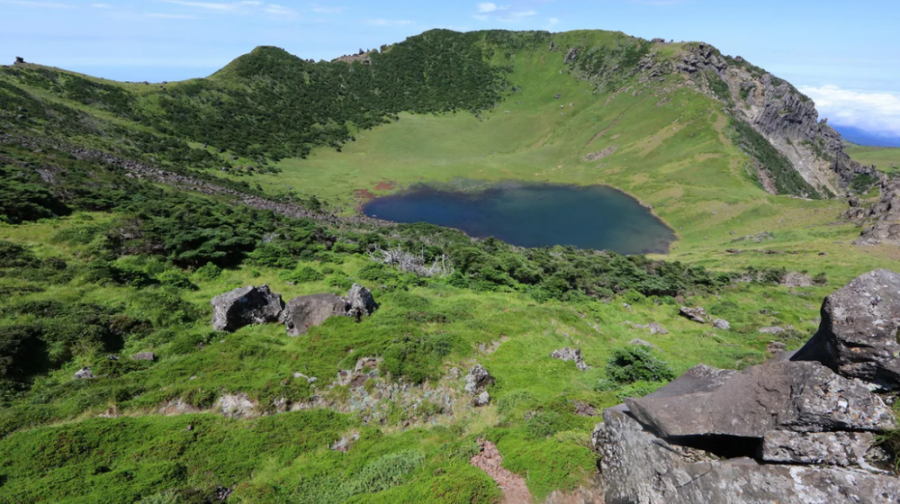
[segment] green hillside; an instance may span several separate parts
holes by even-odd
[[[627,396],[644,395],[699,362],[737,370],[769,358],[773,341],[795,349],[817,328],[821,298],[864,271],[897,264],[896,246],[852,247],[861,229],[838,217],[847,204],[806,181],[765,137],[743,121],[736,108],[751,108],[747,89],[733,88],[710,72],[686,73],[675,69],[698,44],[653,43],[614,32],[454,32],[436,29],[366,55],[367,61],[313,63],[273,47],[259,47],[206,79],[169,83],[118,83],[28,63],[0,68],[0,444],[0,502],[138,502],[142,503],[257,502],[498,502],[503,490],[470,462],[480,439],[497,443],[507,469],[524,478],[535,501],[588,484],[598,463],[589,443],[597,412]],[[678,233],[669,254],[645,258],[563,247],[523,249],[427,224],[390,226],[358,215],[360,203],[419,182],[448,183],[458,178],[611,185],[637,197]],[[325,291],[344,295],[355,282],[371,289],[381,308],[359,322],[338,316],[294,339],[278,324],[251,325],[231,333],[212,331],[210,298],[238,287],[266,284],[286,299]],[[449,266],[446,276],[421,276],[372,260],[374,249],[400,249]],[[475,408],[463,391],[465,372],[478,362],[494,375],[490,406]],[[732,325],[728,331],[678,317],[679,305],[698,305]],[[337,375],[367,357],[378,357],[377,376],[342,385]],[[234,418],[216,413],[223,398],[245,398],[253,407]],[[552,351],[580,347],[589,370],[549,357]],[[849,149],[860,162],[887,165],[878,154]],[[83,367],[90,367],[96,379],[71,379]],[[659,322],[668,332],[651,334],[643,325]],[[138,352],[155,352],[156,361],[133,360]],[[346,452],[330,448],[341,439],[353,441]],[[758,331],[775,325],[786,330],[775,335]]]
[[[846,150],[853,158],[862,164],[869,165],[875,165],[877,169],[888,174],[893,173],[900,169],[900,148],[862,146],[856,144],[848,143]]]

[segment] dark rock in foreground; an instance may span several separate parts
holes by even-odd
[[[895,503],[900,491],[900,479],[892,476],[844,468],[777,464],[761,464],[749,456],[722,460],[704,451],[671,443],[650,433],[621,406],[604,411],[604,422],[594,432],[593,442],[602,454],[601,464],[605,486],[606,504],[827,504],[850,503],[884,504]]]
[[[234,289],[233,291],[214,297],[211,302],[214,308],[212,322],[214,330],[234,331],[247,325],[274,322],[278,320],[284,307],[284,303],[280,295],[272,292],[266,284],[260,287],[250,286]]]
[[[785,361],[750,367],[743,372],[730,376],[718,387],[708,392],[714,385],[710,382],[697,381],[702,392],[684,386],[677,380],[671,385],[640,399],[626,399],[626,403],[636,419],[649,426],[663,437],[682,436],[715,435],[761,438],[769,431],[782,429],[800,432],[821,432],[839,430],[862,431],[878,431],[895,426],[893,413],[883,401],[865,387],[840,376],[818,363]]]
[[[699,365],[656,392],[604,411],[604,423],[596,426],[593,437],[594,447],[601,452],[606,504],[769,504],[898,503],[900,479],[884,470],[887,453],[876,445],[876,434],[897,428],[896,416],[875,391],[885,384],[898,385],[900,345],[895,338],[900,321],[900,275],[879,269],[858,278],[825,299],[819,331],[792,360],[778,359],[737,372]]]
[[[858,378],[892,387],[900,386],[900,344],[896,338],[900,325],[900,274],[886,270],[880,269],[862,275],[826,298],[821,309],[822,322],[815,335],[792,359],[819,361],[844,376]]]

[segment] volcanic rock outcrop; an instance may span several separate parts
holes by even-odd
[[[886,471],[888,454],[874,442],[878,434],[898,427],[896,418],[881,396],[871,390],[900,386],[900,346],[895,338],[900,322],[900,275],[883,269],[864,274],[824,300],[820,330],[791,360],[775,360],[737,372],[699,365],[656,392],[604,411],[604,422],[596,427],[593,436],[594,447],[601,452],[607,504],[792,503],[896,503],[900,490],[900,479]]]
[[[271,291],[267,285],[258,287],[250,286],[235,289],[230,292],[217,296],[211,300],[214,310],[212,323],[214,330],[234,331],[249,324],[259,324],[277,321],[284,307],[284,303],[280,295]]]

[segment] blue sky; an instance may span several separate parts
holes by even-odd
[[[0,63],[11,63],[16,55],[26,60],[120,80],[159,81],[205,76],[258,45],[276,45],[304,58],[330,59],[340,55],[395,42],[436,26],[463,31],[492,28],[552,30],[593,29],[617,30],[640,37],[707,41],[730,55],[739,55],[796,85],[815,100],[821,113],[833,122],[900,137],[900,32],[900,0],[500,0],[485,2],[321,0],[317,2],[287,0],[267,1],[169,0],[0,0]]]

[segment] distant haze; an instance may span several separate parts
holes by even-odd
[[[842,136],[846,140],[859,145],[881,147],[893,147],[900,148],[900,136],[892,136],[869,132],[856,127],[848,126],[832,125]]]

